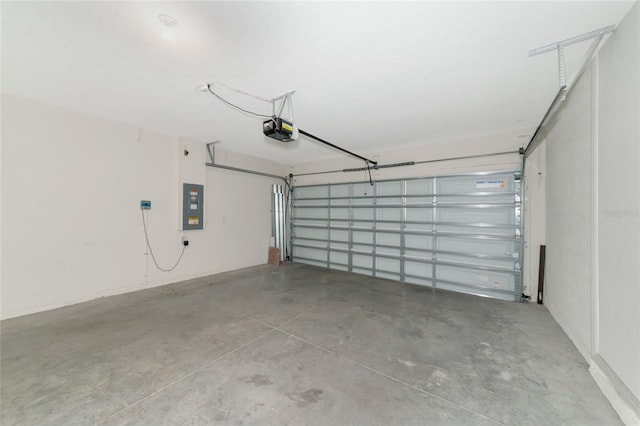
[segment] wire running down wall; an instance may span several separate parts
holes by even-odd
[[[521,263],[523,243],[521,213],[521,174],[519,170],[483,172],[432,177],[378,181],[373,184],[362,182],[299,186],[293,189],[291,245],[294,261],[373,276],[506,300],[520,300],[522,289]]]

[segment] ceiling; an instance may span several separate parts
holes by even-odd
[[[369,155],[395,146],[443,141],[516,130],[532,134],[558,89],[557,56],[553,53],[528,58],[528,50],[620,22],[633,4],[628,2],[263,2],[2,2],[2,92],[177,136],[185,136],[205,141],[220,140],[223,149],[247,153],[285,164],[343,155],[305,138],[285,145],[263,136],[261,119],[234,110],[208,94],[195,89],[202,82],[217,81],[268,99],[293,90],[294,119],[298,127],[345,148]],[[223,97],[243,107],[270,115],[270,105],[215,85]],[[568,76],[578,69],[589,41],[566,49]],[[162,12],[178,20],[173,42],[163,39],[158,17]]]

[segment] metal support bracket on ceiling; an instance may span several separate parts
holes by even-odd
[[[616,28],[614,24],[596,30],[538,48],[530,50],[528,54],[529,57],[556,50],[558,55],[559,90],[525,149],[525,161],[528,156],[535,148],[540,140],[540,136],[544,128],[554,115],[561,103],[565,100],[568,93],[589,64],[602,40],[606,34],[614,32]],[[573,75],[567,82],[566,76],[565,57],[565,47],[592,39],[593,41],[587,52],[579,69]]]
[[[291,91],[282,95],[271,100],[272,106],[272,115],[279,118],[286,118],[289,122],[294,122],[293,110],[292,103],[292,96],[296,91]],[[288,112],[288,116],[284,117],[282,114],[286,105]],[[279,106],[276,113],[276,105],[279,101]]]
[[[552,51],[557,51],[558,62],[559,86],[570,88],[572,84],[582,73],[586,64],[591,58],[605,35],[615,31],[615,24],[592,31],[571,38],[530,50],[527,55],[530,57]],[[565,52],[565,47],[592,39],[594,39],[591,46],[588,51],[583,65],[578,72],[575,73],[567,83],[566,75]],[[562,95],[562,100],[566,98],[566,93]]]

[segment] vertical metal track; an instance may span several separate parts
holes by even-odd
[[[349,222],[348,239],[348,246],[349,250],[348,255],[348,265],[347,267],[349,272],[353,272],[353,250],[354,246],[353,241],[353,224],[354,226],[353,217],[353,198],[354,194],[353,189],[353,184],[348,186],[349,197],[348,218]]]
[[[400,281],[403,282],[405,281],[405,257],[406,253],[405,234],[407,211],[406,203],[407,199],[407,181],[402,179],[401,200],[401,212],[400,235]]]
[[[437,233],[438,229],[437,224],[437,195],[438,191],[437,189],[438,181],[438,177],[433,177],[432,180],[432,223],[433,221],[432,230],[433,234],[432,235],[432,281],[431,279],[433,289],[437,288],[436,276],[437,278]]]
[[[288,234],[285,242],[287,243],[288,251],[288,256],[287,260],[291,260],[293,256],[293,240],[295,236],[293,232],[294,232],[293,219],[294,215],[293,208],[293,196],[294,198],[293,190],[293,177],[291,174],[287,179],[288,186],[287,184],[288,191],[287,204],[285,212],[285,222],[288,223],[287,230],[288,230]],[[287,215],[287,211],[290,213]]]
[[[525,194],[524,169],[525,154],[523,151],[520,155],[519,166],[519,173],[515,175],[515,181],[516,189],[514,215],[515,224],[520,226],[516,230],[516,236],[518,237],[517,244],[518,260],[515,264],[515,268],[519,273],[515,278],[516,290],[521,297],[516,300],[523,301],[523,284],[524,278],[523,274],[524,270],[524,249],[526,243],[524,237],[524,212]]]
[[[274,241],[275,247],[280,249],[280,257],[281,261],[285,260],[285,226],[284,203],[284,197],[282,185],[273,184],[272,188],[273,206],[273,225]]]
[[[376,278],[377,266],[376,250],[377,244],[377,230],[378,212],[378,208],[377,206],[378,202],[377,198],[378,194],[378,186],[375,181],[372,188],[373,202],[373,229],[372,240],[373,244],[372,249],[372,276]]]
[[[327,204],[327,227],[326,248],[326,267],[330,269],[331,263],[331,230],[332,208],[332,185],[328,184],[327,189],[328,193],[327,194],[328,199]]]

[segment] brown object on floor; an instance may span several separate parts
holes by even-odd
[[[268,260],[268,264],[279,266],[281,262],[280,261],[280,249],[273,247],[269,247]]]
[[[540,245],[539,269],[538,281],[537,302],[539,304],[543,304],[544,277],[545,270],[546,250],[546,245]]]

